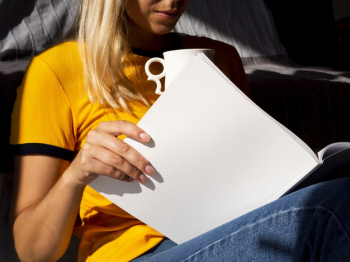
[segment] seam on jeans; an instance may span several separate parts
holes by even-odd
[[[234,235],[247,228],[250,228],[264,221],[282,214],[288,213],[292,211],[296,211],[306,209],[316,209],[314,210],[320,209],[327,212],[331,214],[331,218],[335,219],[335,220],[343,231],[347,238],[350,243],[350,238],[343,226],[337,218],[335,214],[331,211],[328,209],[321,206],[314,206],[316,207],[311,207],[293,208],[285,211],[281,211],[277,213],[271,215],[267,217],[261,219],[253,223],[251,223],[224,237],[204,247],[188,257],[179,262],[183,262],[195,256],[204,250],[216,244],[217,243],[222,241]]]
[[[345,229],[343,225],[338,219],[336,215],[331,211],[328,209],[321,206],[316,206],[316,208],[322,209],[322,210],[327,212],[331,214],[331,218],[332,218],[337,222],[340,227],[344,232],[344,233],[346,236],[349,242],[350,242],[350,237]]]

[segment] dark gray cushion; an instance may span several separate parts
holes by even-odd
[[[270,57],[283,55],[287,55],[284,48],[279,41],[279,37],[275,29],[275,25],[269,10],[263,0],[204,0],[192,0],[184,14],[180,19],[174,31],[191,35],[208,37],[235,46],[240,55],[243,59],[255,57]]]
[[[23,58],[25,56],[32,56],[40,52],[52,44],[56,40],[62,38],[64,34],[70,26],[75,18],[78,5],[78,0],[16,0],[0,0],[0,60],[10,60]]]

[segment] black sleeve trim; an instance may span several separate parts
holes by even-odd
[[[73,151],[55,146],[46,144],[36,143],[26,143],[28,144],[13,145],[11,146],[14,155],[34,154],[38,154],[47,155],[59,158],[66,160],[71,161],[73,160],[75,155]]]

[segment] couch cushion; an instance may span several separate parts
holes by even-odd
[[[293,67],[289,66],[275,65],[266,63],[261,65],[249,66],[245,68],[250,86],[254,102],[260,106],[265,111],[307,143],[314,151],[318,151],[327,145],[331,143],[343,141],[350,141],[350,105],[348,102],[350,98],[350,72],[346,72],[336,71],[329,68]]]
[[[174,30],[176,32],[199,36],[204,36],[227,43],[236,47],[241,57],[245,60],[245,58],[283,56],[287,55],[284,48],[280,43],[271,14],[265,5],[264,1],[250,0],[231,0],[227,1],[207,0],[192,0],[184,14],[180,19]]]
[[[27,56],[32,56],[43,50],[53,43],[57,39],[63,37],[64,33],[70,26],[75,17],[79,1],[73,0],[64,0],[66,1],[54,0],[50,1],[44,0],[0,0],[0,60],[18,59]]]

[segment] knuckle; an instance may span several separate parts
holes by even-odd
[[[83,153],[84,153],[88,152],[92,150],[92,145],[88,143],[85,143],[82,148],[83,149],[81,149]]]
[[[104,130],[108,127],[109,123],[108,121],[103,121],[101,122],[97,125],[96,130]]]
[[[121,173],[119,177],[118,178],[119,180],[126,181],[129,179],[129,175],[128,177],[125,173]]]
[[[100,123],[99,123],[97,127],[98,128],[104,127],[106,124],[106,122],[104,121]]]
[[[119,120],[115,122],[116,127],[119,129],[123,129],[125,126],[127,122],[124,120]]]
[[[140,175],[141,171],[136,168],[133,168],[130,173],[130,176],[133,178],[138,178]]]
[[[133,128],[131,131],[133,137],[140,137],[140,130],[137,129],[139,128]]]
[[[142,157],[138,157],[140,158],[137,158],[135,162],[136,166],[142,168],[147,165],[148,161]]]
[[[130,146],[127,144],[123,142],[119,144],[118,147],[119,152],[124,153],[125,153],[129,150]]]
[[[111,166],[106,166],[105,169],[105,174],[108,176],[112,177],[116,172],[116,168],[115,168]]]
[[[114,155],[112,158],[112,162],[116,165],[120,165],[124,162],[124,158],[118,155]]]
[[[129,180],[129,176],[124,173],[123,172],[118,170],[118,172],[116,176],[114,177],[117,179],[123,181],[127,181]]]
[[[93,129],[89,131],[87,135],[87,140],[90,140],[96,137],[97,133],[98,132],[94,129]]]

